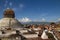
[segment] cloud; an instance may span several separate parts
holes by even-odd
[[[25,6],[23,4],[19,4],[19,7],[22,8]]]
[[[12,7],[12,2],[10,2],[7,0],[6,0],[4,6],[5,7]]]
[[[28,18],[26,17],[19,20],[21,22],[29,22],[33,21]]]
[[[41,21],[44,22],[47,20],[44,18],[42,18]]]
[[[46,22],[46,20],[47,19],[43,18],[40,20],[34,19],[36,20],[32,20],[29,18],[25,17],[21,19],[18,21],[23,22]]]
[[[12,6],[12,2],[10,2],[9,5]]]
[[[20,3],[22,4],[19,4],[19,10],[22,11],[24,10],[24,4]]]
[[[58,21],[60,21],[60,18],[58,18]]]

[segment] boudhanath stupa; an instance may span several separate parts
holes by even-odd
[[[5,28],[10,28],[8,27],[12,28],[16,28],[21,27],[21,23],[15,18],[15,15],[14,10],[13,10],[9,8],[10,9],[6,9],[3,14],[3,17],[4,18],[0,19],[0,29]]]

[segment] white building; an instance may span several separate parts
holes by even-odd
[[[22,24],[15,18],[15,14],[13,10],[11,9],[6,9],[3,14],[4,14],[3,18],[1,19],[0,20],[0,29],[9,28],[9,27],[12,28],[20,28]]]

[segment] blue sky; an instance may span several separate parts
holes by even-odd
[[[40,20],[45,19],[47,21],[57,21],[60,17],[60,0],[0,0],[0,18],[4,17],[3,16],[3,13],[6,8],[12,8],[15,12],[16,17],[17,19],[21,19],[25,17],[26,17],[32,20]]]

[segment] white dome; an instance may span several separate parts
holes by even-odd
[[[17,19],[13,18],[4,18],[0,19],[0,28],[3,28],[8,27],[6,28],[11,27],[20,27],[21,25],[21,24]]]

